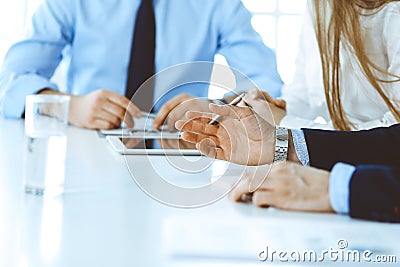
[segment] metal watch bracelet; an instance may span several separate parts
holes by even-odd
[[[275,143],[274,162],[285,161],[287,160],[288,152],[289,135],[288,130],[287,128],[276,126],[275,141]]]

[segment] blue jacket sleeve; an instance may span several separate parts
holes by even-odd
[[[351,217],[385,222],[400,222],[400,166],[367,165],[357,166],[350,183],[350,213]]]

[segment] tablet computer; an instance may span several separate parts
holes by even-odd
[[[146,138],[141,137],[123,136],[107,136],[106,138],[113,148],[119,153],[125,155],[175,155],[198,156],[202,154],[195,148],[193,144],[188,143],[179,138],[165,138],[159,139],[146,136]]]

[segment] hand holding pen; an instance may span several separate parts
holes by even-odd
[[[239,104],[243,99],[246,95],[245,93],[242,93],[229,103],[229,105],[235,106]],[[247,194],[243,194],[242,197],[241,201],[244,202],[251,202],[252,200],[253,194],[251,193],[245,193]],[[209,123],[211,125],[216,125],[221,117],[220,115],[216,115]]]
[[[232,105],[235,106],[237,105],[242,101],[246,94],[244,93],[242,93],[229,103],[228,105]],[[216,116],[212,118],[212,120],[208,123],[211,125],[215,125],[219,122],[218,121],[221,117],[220,115],[216,115]]]

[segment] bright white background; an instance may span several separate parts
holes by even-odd
[[[278,64],[278,69],[285,83],[290,83],[293,79],[295,68],[295,60],[297,53],[297,47],[302,21],[302,14],[305,10],[307,0],[242,0],[245,5],[254,15],[252,19],[252,24],[256,31],[260,33],[266,45],[275,50],[277,54]],[[2,0],[0,3],[0,65],[10,45],[23,36],[26,26],[29,21],[31,16],[42,0]],[[217,62],[223,63],[224,59],[220,57],[216,57]]]

